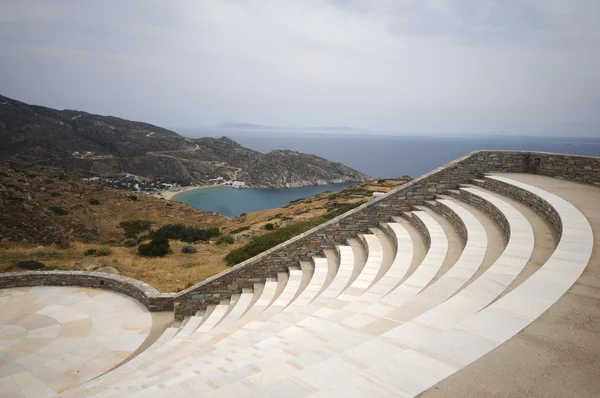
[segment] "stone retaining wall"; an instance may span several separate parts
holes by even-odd
[[[137,300],[146,306],[149,311],[173,311],[173,298],[176,294],[168,294],[160,293],[150,285],[134,279],[118,275],[114,275],[96,272],[72,271],[30,271],[22,272],[4,273],[0,275],[0,289],[28,286],[76,286],[103,289],[124,294]]]
[[[539,152],[530,152],[528,163],[527,172],[581,182],[600,186],[600,157],[591,157],[571,155],[567,155]]]
[[[503,213],[493,204],[482,198],[481,197],[470,192],[461,190],[457,192],[449,192],[450,195],[486,213],[502,230],[505,237],[509,240],[511,231],[509,222]]]
[[[555,209],[547,202],[543,199],[521,188],[496,180],[486,178],[484,183],[478,185],[489,190],[512,198],[528,205],[535,211],[554,226],[559,238],[562,233],[562,223],[559,215]]]
[[[458,231],[461,236],[463,240],[463,245],[468,239],[468,231],[463,221],[454,210],[443,203],[435,201],[437,202],[429,202],[425,204],[443,216],[447,220],[451,223],[454,229]]]

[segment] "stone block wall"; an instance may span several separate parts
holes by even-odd
[[[541,198],[527,191],[516,186],[492,179],[486,178],[484,183],[478,185],[489,190],[512,198],[528,205],[550,223],[555,229],[559,238],[562,232],[562,223],[559,215],[553,207],[547,202]]]
[[[103,289],[124,294],[137,300],[147,307],[149,311],[173,311],[173,298],[175,294],[170,294],[160,293],[150,285],[134,279],[118,275],[114,275],[96,272],[72,271],[28,271],[24,272],[3,273],[0,277],[0,289],[12,288],[26,286],[74,286]]]
[[[467,241],[468,237],[468,232],[466,227],[462,219],[452,209],[441,202],[427,202],[427,206],[444,216],[445,219],[449,221],[452,225],[460,234],[463,240],[463,244]]]
[[[527,172],[565,179],[600,186],[600,157],[591,157],[571,155],[567,155],[539,152],[530,152],[528,163]]]

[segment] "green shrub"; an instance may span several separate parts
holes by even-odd
[[[360,202],[344,204],[344,205],[337,207],[328,209],[327,213],[325,215],[321,216],[327,220],[328,220],[332,219],[340,215],[345,213],[350,210],[355,208],[367,202],[365,201],[360,201]]]
[[[273,230],[274,228],[274,224],[272,223],[268,223],[264,225],[264,228],[268,230]]]
[[[97,256],[109,256],[112,252],[112,250],[110,248],[106,247],[102,247],[98,249],[96,253]]]
[[[225,258],[226,263],[231,266],[239,263],[255,256],[279,244],[284,242],[293,237],[307,231],[325,221],[322,217],[317,217],[307,221],[293,223],[287,226],[261,236],[254,237],[249,243],[239,248],[232,250]]]
[[[84,255],[88,256],[92,255],[96,255],[98,250],[95,248],[88,248],[84,253]]]
[[[198,241],[207,241],[214,237],[221,235],[219,228],[213,228],[203,229],[191,226],[186,226],[182,224],[170,224],[159,228],[150,234],[152,238],[160,237],[177,240],[190,243]]]
[[[197,251],[197,250],[194,246],[188,245],[184,245],[181,250],[181,254],[182,253],[190,254],[198,252]]]
[[[142,232],[150,230],[152,223],[148,220],[133,220],[129,221],[124,221],[119,224],[122,229],[124,229],[124,234],[126,238],[135,238]]]
[[[64,215],[68,214],[68,211],[62,207],[52,206],[48,208],[48,209],[56,214],[60,215]]]
[[[121,243],[122,246],[127,247],[133,247],[137,245],[138,243],[138,241],[134,238],[126,238],[128,239],[124,239]]]
[[[242,213],[237,217],[243,217],[247,215],[247,213]]]
[[[329,195],[328,196],[328,200],[334,200],[338,198],[338,195],[336,194],[331,194]]]
[[[57,192],[51,192],[51,196],[56,197],[61,196],[61,193]]]
[[[138,196],[136,195],[129,195],[128,198],[129,200],[136,201],[138,200]]]
[[[92,205],[99,205],[100,203],[101,202],[97,199],[92,198],[87,200],[89,201],[88,202]]]
[[[217,245],[224,244],[232,244],[236,241],[235,240],[231,235],[223,235],[219,237],[216,242]]]
[[[29,270],[38,270],[44,268],[45,266],[44,264],[37,261],[31,260],[27,261],[22,261],[15,264],[15,267],[22,269]]]
[[[246,226],[230,231],[231,234],[237,234],[237,233],[245,231],[250,229],[250,226]]]
[[[16,202],[23,202],[24,200],[24,198],[18,197],[11,196],[7,197],[8,202],[9,201]]]
[[[283,215],[279,213],[273,216],[274,217],[269,218],[269,221],[272,220],[279,218],[283,217],[281,216]]]
[[[298,221],[269,233],[259,236],[253,238],[250,242],[243,246],[232,250],[225,258],[226,263],[231,266],[237,264],[253,257],[294,237],[311,229],[352,209],[361,205],[367,202],[363,202],[351,203],[335,208],[330,209],[325,215],[313,218],[306,221]]]
[[[281,217],[281,221],[289,221],[294,219],[292,217],[284,216],[285,217]]]
[[[383,179],[379,179],[376,181],[380,184],[382,184],[387,180]]]
[[[167,254],[170,247],[168,239],[160,237],[152,239],[150,243],[140,245],[138,248],[140,255],[148,257],[154,257],[163,256]]]

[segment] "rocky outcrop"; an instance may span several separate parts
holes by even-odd
[[[244,181],[247,186],[264,187],[294,187],[353,181],[364,181],[370,177],[346,166],[316,156],[290,151],[275,151],[265,154],[248,149],[225,137],[192,139],[185,138],[172,131],[148,124],[70,110],[59,110],[26,104],[9,98],[0,96],[0,158],[15,167],[59,171],[82,177],[116,177],[124,173],[132,174],[154,181],[184,184],[206,184],[211,179],[219,177]]]

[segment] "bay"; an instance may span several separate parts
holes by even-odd
[[[261,210],[281,207],[287,204],[291,201],[307,197],[328,191],[338,191],[349,186],[355,185],[357,183],[344,183],[296,188],[281,188],[277,189],[261,188],[250,188],[236,189],[228,187],[211,187],[185,191],[174,196],[173,200],[184,203],[199,209],[211,211],[229,217],[234,217],[241,214]]]

